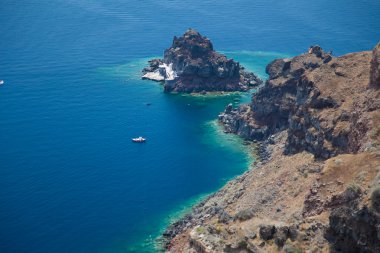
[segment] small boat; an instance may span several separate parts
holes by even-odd
[[[2,80],[0,80],[0,85],[4,84],[4,81]]]
[[[137,137],[139,138],[132,138],[133,143],[134,142],[138,142],[141,143],[146,141],[146,139],[142,137]]]

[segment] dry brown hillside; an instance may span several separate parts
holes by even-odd
[[[380,123],[379,44],[373,51],[354,53],[334,58],[317,46],[311,47],[308,52],[290,59],[278,59],[268,65],[267,70],[270,77],[266,83],[254,96],[251,104],[234,109],[230,105],[220,117],[227,131],[238,134],[248,140],[260,140],[258,152],[262,159],[243,175],[231,181],[223,188],[195,207],[192,212],[167,229],[164,235],[168,240],[167,251],[172,252],[353,252],[380,252]]]

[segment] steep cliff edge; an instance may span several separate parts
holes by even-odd
[[[334,58],[316,45],[306,53],[290,59],[277,59],[267,66],[269,80],[253,97],[251,103],[235,109],[230,104],[219,118],[229,132],[236,133],[249,140],[261,140],[260,147],[271,153],[243,175],[233,180],[220,190],[198,205],[183,219],[169,227],[165,233],[167,251],[172,252],[362,252],[374,253],[380,252],[380,92],[376,79],[379,64],[378,47],[373,51],[354,53]]]
[[[171,47],[165,50],[164,55],[164,59],[154,59],[149,62],[149,67],[143,69],[143,74],[142,78],[157,81],[164,82],[164,89],[168,92],[188,92],[225,91],[246,91],[252,87],[263,83],[255,74],[245,71],[239,63],[215,51],[210,40],[193,29],[189,29],[181,38],[174,37],[173,42]]]
[[[375,92],[368,92],[369,73],[372,68],[371,80],[376,79],[378,68],[378,51],[355,53],[336,58],[326,53],[319,46],[314,46],[306,53],[291,59],[278,59],[269,64],[266,69],[269,76],[265,86],[260,89],[254,96],[250,105],[244,105],[236,110],[229,108],[219,116],[220,121],[224,123],[228,132],[236,133],[250,140],[256,139],[261,140],[283,129],[288,129],[288,138],[286,144],[286,153],[293,154],[305,150],[312,153],[317,157],[324,159],[344,153],[354,153],[363,148],[368,140],[364,137],[369,130],[370,113],[380,108],[380,102]]]

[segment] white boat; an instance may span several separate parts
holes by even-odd
[[[135,142],[141,142],[139,143],[144,142],[146,141],[146,139],[142,137],[137,137],[139,138],[132,138],[132,141]]]
[[[4,81],[2,80],[0,80],[0,85],[4,84]]]

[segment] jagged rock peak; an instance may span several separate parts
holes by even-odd
[[[209,41],[209,39],[208,38],[203,36],[197,31],[194,29],[190,28],[183,34],[182,38],[186,39],[187,40],[194,40],[196,39],[201,40],[205,40]],[[173,37],[176,38],[176,36]]]
[[[189,58],[192,59],[208,57],[213,51],[213,46],[210,40],[206,37],[202,36],[199,32],[195,30],[190,28],[182,35],[184,36],[178,37],[174,36],[173,42],[171,48],[165,50],[165,57],[169,56],[171,53],[180,54]]]
[[[206,37],[202,36],[199,32],[192,28],[190,28],[183,34],[183,38],[188,39],[194,39],[198,38],[205,39],[209,40]]]

